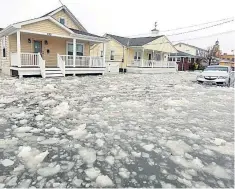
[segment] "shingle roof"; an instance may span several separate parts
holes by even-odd
[[[184,57],[185,56],[190,57],[188,56],[193,57],[195,56],[181,51],[176,52],[178,53],[170,53],[170,56],[180,56]]]
[[[71,30],[75,33],[89,36],[96,37],[102,37],[100,36],[86,32],[79,30],[74,29],[72,28],[68,28]]]
[[[125,46],[142,46],[150,42],[163,36],[164,35],[153,37],[145,37],[131,38],[123,37],[110,34],[107,34],[105,35],[109,36],[114,39],[120,43]]]

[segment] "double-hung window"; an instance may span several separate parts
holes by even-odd
[[[76,56],[83,56],[84,52],[83,44],[76,44]],[[68,48],[67,46],[68,51],[67,54],[69,55],[73,55],[73,43],[68,43]]]
[[[140,60],[141,58],[141,52],[136,51],[134,56],[134,60]]]

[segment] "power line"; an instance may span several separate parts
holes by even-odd
[[[149,45],[164,44],[169,43],[178,43],[184,41],[188,41],[192,40],[199,39],[207,38],[215,36],[227,34],[235,32],[235,30],[231,30],[229,31],[218,33],[216,33],[211,35],[203,36],[192,38],[184,39],[175,41],[163,42],[155,43],[147,44],[144,46]]]
[[[210,28],[214,27],[228,23],[235,21],[233,20],[228,20],[230,21],[221,22],[223,23],[216,24],[209,26],[197,29],[184,32],[177,33],[168,35],[165,36],[172,36],[185,34],[193,32],[199,31]]]
[[[208,24],[213,23],[219,22],[227,20],[231,20],[229,22],[234,20],[234,18],[232,17],[228,18],[226,18],[215,21],[212,21],[199,24],[192,25],[184,27],[177,28],[171,29],[160,31],[161,32],[165,32],[178,30],[183,29],[194,27],[195,27]],[[139,34],[130,36],[128,37],[133,37],[143,35],[150,35],[150,33],[142,33],[144,34]]]

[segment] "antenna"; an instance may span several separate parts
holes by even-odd
[[[59,0],[59,2],[60,2],[63,7],[64,5],[64,3],[63,5],[62,0]]]

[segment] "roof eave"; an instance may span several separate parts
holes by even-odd
[[[98,42],[106,42],[110,41],[106,38],[102,37],[97,37],[85,35],[79,34],[74,33],[74,34],[71,35],[71,37],[73,37],[77,38],[81,40],[89,41]]]
[[[0,31],[0,37],[6,36],[16,31],[18,28],[13,26],[14,25],[11,25],[7,27]]]

